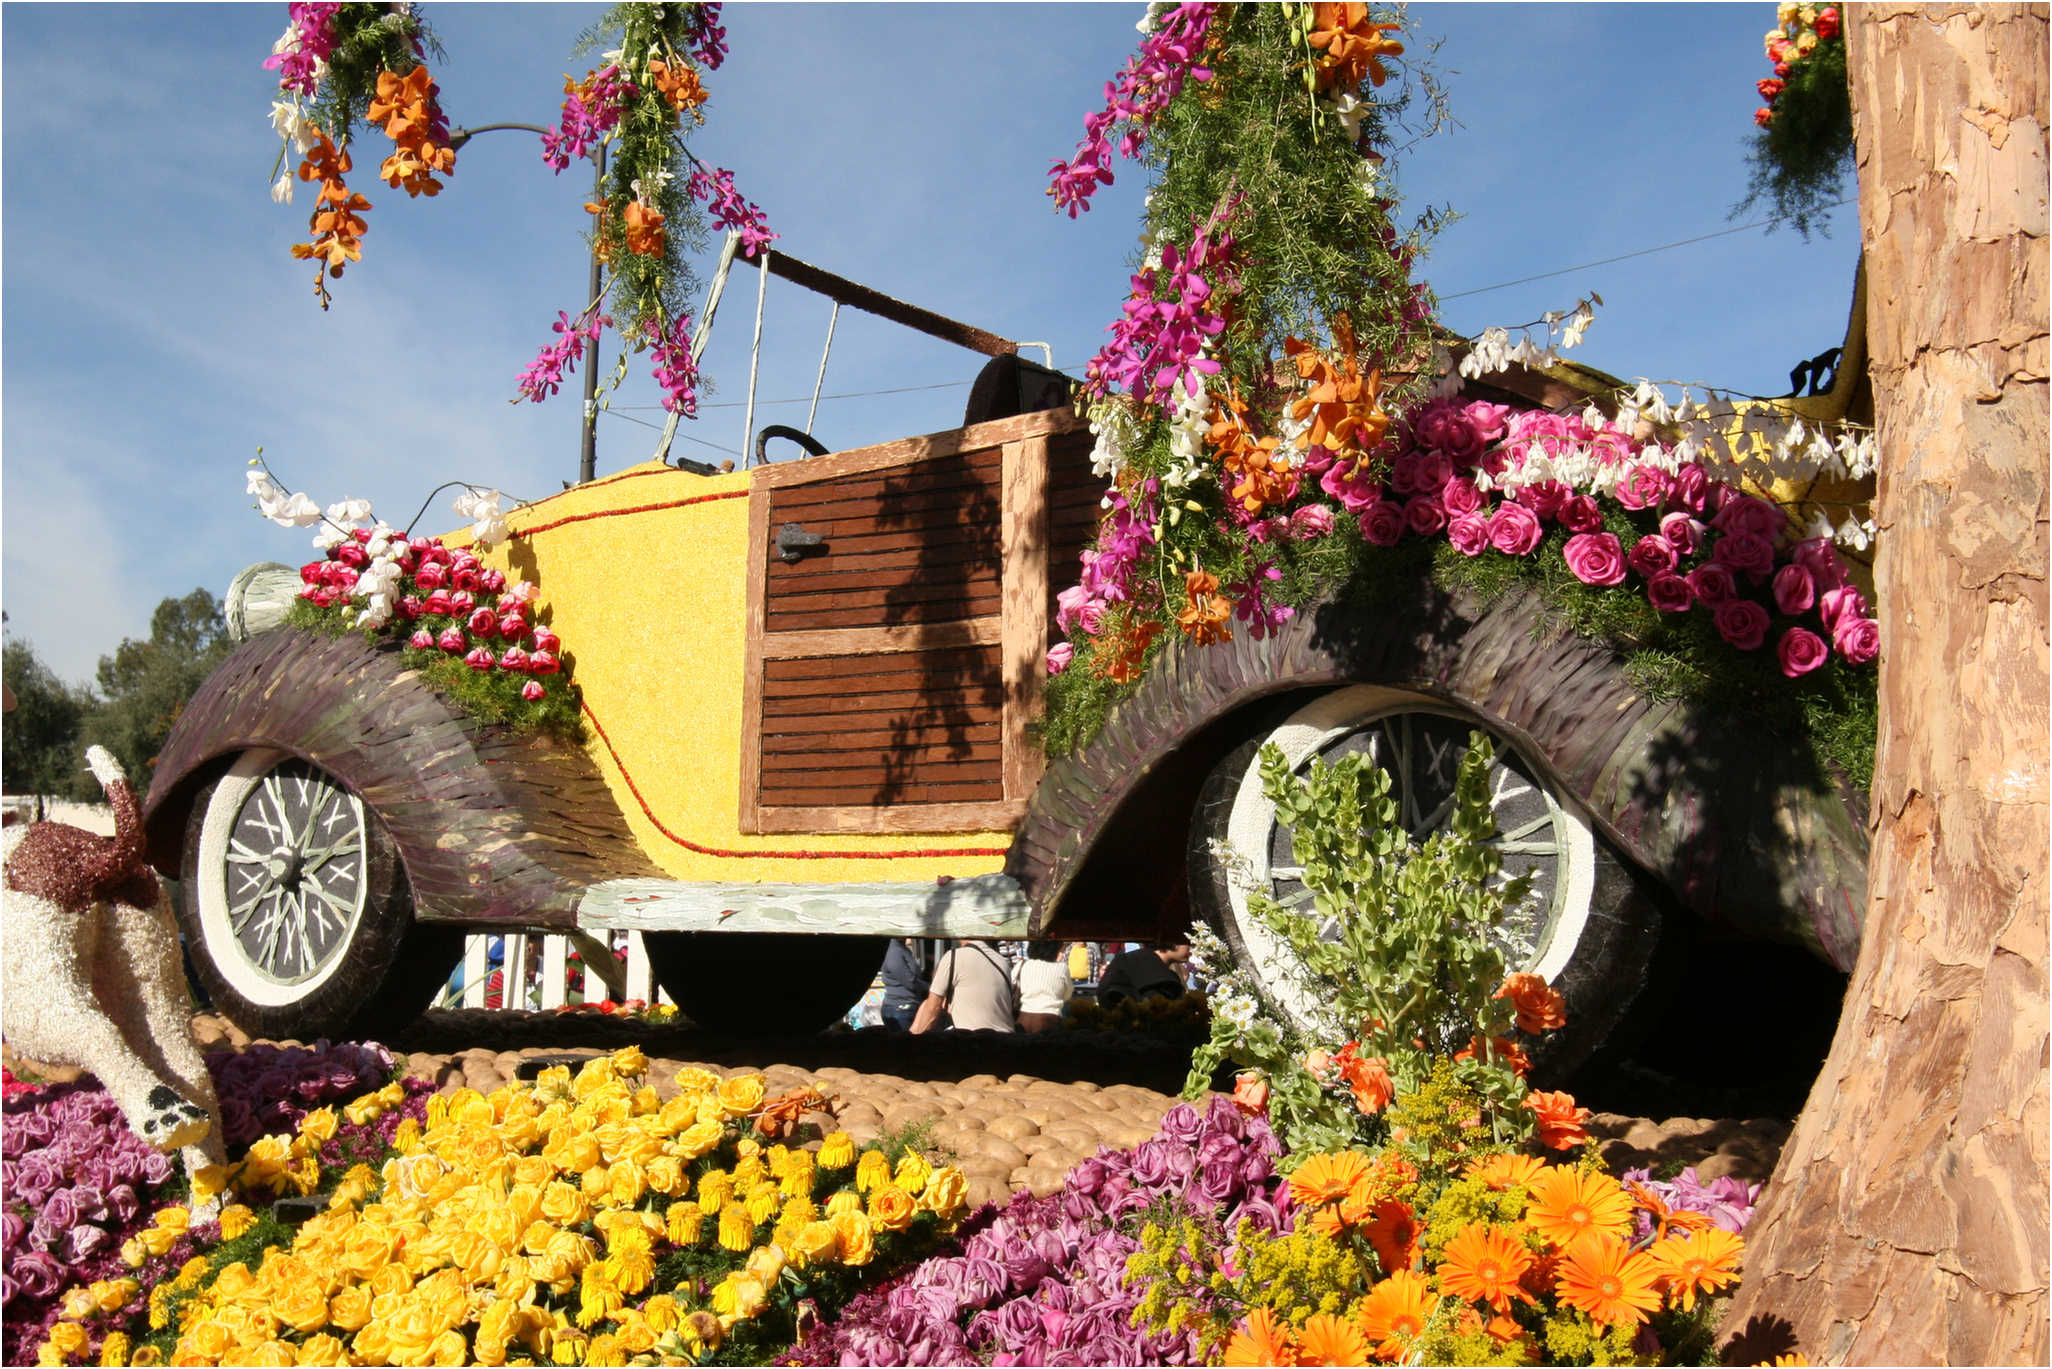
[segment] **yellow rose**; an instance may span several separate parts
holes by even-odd
[[[672,1144],[673,1151],[685,1160],[694,1160],[708,1154],[718,1147],[724,1135],[724,1127],[716,1121],[700,1121],[689,1126],[680,1133]]]
[[[597,1138],[589,1131],[566,1131],[559,1128],[544,1147],[543,1153],[558,1170],[565,1173],[581,1172],[603,1162],[602,1148]]]
[[[351,1283],[341,1288],[328,1300],[328,1323],[343,1332],[352,1332],[360,1329],[370,1321],[372,1295],[368,1286],[361,1283]]]
[[[665,1137],[650,1123],[645,1122],[626,1125],[614,1153],[616,1158],[631,1160],[644,1168],[656,1157],[665,1153]]]
[[[653,1086],[644,1084],[632,1094],[630,1114],[635,1117],[653,1116],[659,1112],[662,1106],[662,1099]]]
[[[494,1240],[479,1227],[455,1232],[450,1239],[450,1257],[467,1283],[488,1283],[495,1280],[510,1239],[503,1245]]]
[[[607,1165],[599,1164],[586,1169],[579,1177],[579,1188],[594,1204],[603,1201],[609,1191],[610,1175]]]
[[[387,1228],[369,1223],[361,1223],[349,1231],[344,1238],[338,1263],[342,1271],[354,1279],[368,1280],[388,1264],[397,1246],[397,1235]]]
[[[511,1181],[519,1187],[540,1188],[552,1180],[557,1172],[554,1166],[545,1156],[529,1154],[521,1157],[515,1161],[510,1172]]]
[[[952,1166],[943,1166],[933,1172],[920,1198],[920,1206],[945,1217],[958,1213],[966,1204],[967,1182],[961,1171]]]
[[[227,1328],[218,1321],[205,1318],[192,1326],[181,1336],[173,1358],[182,1359],[195,1357],[205,1361],[218,1361],[229,1351],[230,1339]]]
[[[644,1317],[634,1314],[630,1309],[619,1317],[618,1340],[621,1348],[630,1355],[646,1354],[654,1349],[659,1334]]]
[[[332,1334],[324,1332],[309,1338],[297,1348],[294,1363],[301,1366],[340,1366],[348,1364],[348,1350],[344,1343]]]
[[[632,1078],[643,1074],[648,1070],[648,1060],[639,1046],[630,1045],[615,1052],[611,1058],[612,1069],[619,1076]]]
[[[414,1276],[402,1263],[388,1263],[376,1271],[367,1283],[375,1297],[383,1295],[401,1297],[413,1290]]]
[[[442,1331],[435,1339],[429,1349],[428,1363],[432,1365],[451,1367],[468,1365],[469,1361],[468,1345],[462,1333],[454,1328]]]
[[[731,1273],[714,1289],[711,1300],[714,1310],[724,1316],[731,1316],[738,1321],[750,1320],[761,1312],[767,1301],[767,1291],[761,1280],[748,1273]]]
[[[353,1353],[359,1363],[370,1365],[392,1364],[393,1346],[387,1327],[379,1322],[373,1322],[360,1329],[350,1343]]]
[[[675,1077],[675,1084],[680,1096],[687,1099],[717,1090],[722,1079],[715,1073],[699,1066],[689,1066],[679,1070]]]
[[[194,1203],[205,1203],[224,1192],[233,1175],[231,1169],[223,1165],[207,1165],[196,1172],[190,1178],[191,1196]]]
[[[757,1278],[766,1288],[774,1285],[783,1271],[786,1262],[783,1251],[775,1245],[767,1245],[751,1252],[744,1266],[747,1272]]]
[[[814,1221],[800,1228],[794,1236],[790,1249],[793,1260],[801,1267],[808,1267],[821,1261],[834,1259],[838,1248],[838,1237],[830,1221]]]
[[[837,1130],[824,1137],[817,1156],[817,1164],[821,1169],[838,1170],[855,1162],[856,1148],[852,1138],[844,1131]]]
[[[58,1321],[49,1328],[47,1343],[62,1357],[67,1358],[83,1352],[89,1339],[86,1327],[74,1321]]]
[[[236,1299],[256,1286],[256,1279],[244,1261],[235,1261],[223,1267],[216,1278],[211,1292],[216,1303],[225,1303]]]
[[[915,1203],[911,1196],[894,1184],[884,1184],[872,1191],[869,1200],[868,1215],[878,1229],[888,1232],[901,1232],[909,1227],[916,1209]]]
[[[559,1231],[550,1240],[544,1254],[562,1261],[567,1273],[574,1275],[578,1273],[598,1255],[596,1244],[588,1237],[573,1231]]]
[[[743,1117],[755,1111],[763,1102],[765,1091],[764,1077],[755,1074],[737,1076],[723,1081],[717,1089],[720,1106],[728,1117]]]
[[[431,1153],[420,1152],[402,1156],[397,1162],[396,1187],[400,1195],[404,1197],[427,1200],[436,1192],[443,1177],[451,1172],[449,1166]]]
[[[576,1226],[588,1220],[591,1212],[590,1203],[585,1194],[569,1184],[559,1180],[550,1183],[543,1191],[540,1211],[543,1218],[561,1227]]]
[[[391,1356],[396,1361],[417,1364],[426,1362],[430,1347],[443,1328],[433,1309],[423,1299],[408,1298],[401,1301],[393,1314],[382,1320],[391,1343]]]
[[[586,1062],[579,1070],[572,1083],[571,1090],[573,1095],[580,1100],[587,1099],[616,1083],[616,1074],[611,1060],[605,1057],[597,1057]]]
[[[516,1304],[504,1300],[489,1302],[479,1318],[472,1348],[473,1362],[488,1366],[501,1366],[505,1364],[510,1344],[517,1333]]]
[[[490,1128],[498,1119],[496,1111],[490,1101],[473,1089],[464,1086],[449,1097],[447,1111],[448,1119],[457,1125]]]
[[[611,1202],[621,1207],[630,1207],[639,1202],[648,1187],[646,1177],[640,1165],[632,1160],[623,1158],[614,1164],[609,1172],[608,1197]]]
[[[282,1323],[303,1335],[318,1331],[329,1323],[329,1302],[317,1285],[305,1280],[295,1280],[280,1288],[271,1303],[271,1311]]]
[[[308,1113],[302,1120],[299,1127],[299,1134],[317,1146],[323,1145],[335,1137],[339,1127],[339,1119],[333,1107],[322,1107]]]
[[[750,1217],[745,1207],[735,1204],[727,1204],[721,1211],[719,1217],[719,1243],[725,1249],[736,1252],[746,1251],[752,1246],[755,1223]]]
[[[869,1263],[874,1253],[872,1226],[866,1214],[849,1212],[837,1215],[829,1220],[837,1239],[840,1262],[850,1267],[861,1267]]]
[[[130,1348],[130,1339],[125,1333],[116,1331],[110,1333],[103,1342],[100,1364],[105,1369],[119,1369],[127,1365]]]
[[[59,1304],[60,1316],[73,1321],[82,1321],[95,1315],[98,1309],[98,1296],[95,1290],[101,1285],[95,1285],[91,1288],[75,1286],[64,1294]]]
[[[670,1155],[657,1155],[648,1162],[645,1172],[645,1182],[649,1191],[664,1197],[678,1197],[686,1191],[689,1182],[683,1168],[683,1163],[678,1157]]]
[[[288,1369],[296,1363],[296,1349],[291,1343],[271,1338],[258,1345],[244,1358],[244,1362],[259,1369]]]
[[[702,1123],[706,1122],[723,1123],[727,1117],[721,1104],[718,1091],[716,1089],[697,1096],[697,1120]]]

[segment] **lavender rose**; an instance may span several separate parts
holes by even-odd
[[[1563,556],[1572,573],[1584,583],[1603,586],[1617,585],[1624,580],[1625,565],[1620,543],[1614,534],[1583,532],[1569,538],[1563,549]]]

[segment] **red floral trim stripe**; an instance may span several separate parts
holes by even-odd
[[[529,528],[512,531],[509,535],[509,540],[517,540],[569,524],[595,519],[671,509],[707,502],[747,497],[749,490],[742,489],[728,492],[706,494],[683,499],[615,509],[603,510],[571,515]]]
[[[1001,856],[1007,854],[1006,848],[968,848],[885,851],[850,850],[734,850],[708,847],[693,842],[670,831],[650,808],[596,715],[586,703],[581,703],[582,710],[600,737],[644,814],[663,836],[678,845],[695,853],[724,858],[849,859],[884,859]]]

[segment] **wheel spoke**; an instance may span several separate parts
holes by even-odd
[[[304,853],[302,871],[310,875],[329,861],[341,856],[355,856],[362,851],[352,833],[335,844]]]
[[[1305,871],[1302,866],[1272,866],[1269,872],[1272,878],[1278,880],[1301,880]]]
[[[1543,841],[1504,841],[1497,848],[1501,854],[1558,855],[1559,849],[1557,842],[1552,840]]]
[[[1548,811],[1520,825],[1516,828],[1499,834],[1500,839],[1506,842],[1519,840],[1531,835],[1532,833],[1553,822],[1553,815]]]

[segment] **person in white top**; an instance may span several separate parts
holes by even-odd
[[[1048,1030],[1060,1022],[1066,1003],[1073,991],[1073,982],[1062,962],[1064,943],[1052,941],[1028,943],[1027,957],[1018,968],[1019,1009],[1018,1018],[1020,1030],[1031,1033]]]

